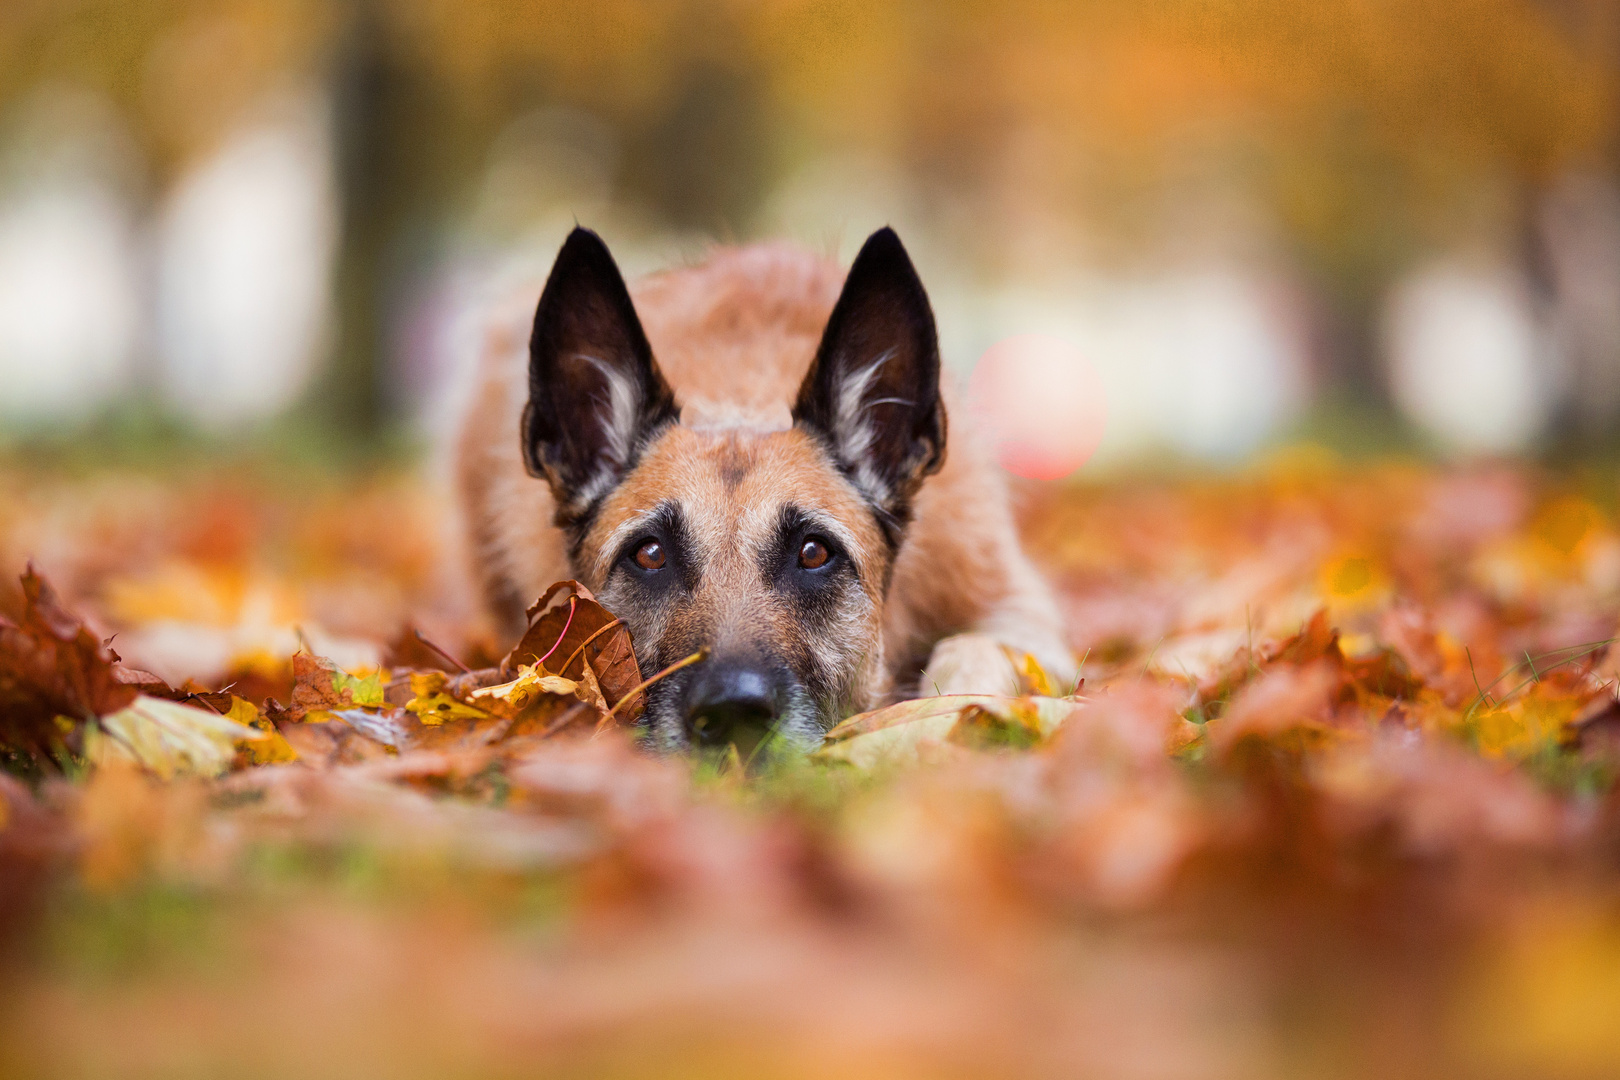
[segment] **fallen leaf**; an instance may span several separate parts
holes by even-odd
[[[502,671],[514,672],[524,665],[540,666],[551,673],[598,686],[605,705],[611,710],[644,679],[626,626],[600,605],[583,585],[571,580],[553,584],[528,611],[530,623],[523,637],[502,664]],[[640,695],[629,702],[617,717],[620,723],[632,725],[645,706]]]
[[[286,763],[297,760],[298,754],[275,726],[248,700],[231,695],[229,708],[224,714],[227,719],[245,725],[263,733],[264,738],[246,742],[243,747],[251,763],[257,765]]]
[[[476,720],[488,718],[489,713],[464,703],[446,692],[448,680],[444,674],[435,672],[412,674],[409,679],[414,697],[404,706],[408,711],[416,715],[422,723],[432,725],[454,720]]]
[[[1046,697],[1017,698],[993,695],[947,695],[910,700],[848,718],[827,733],[822,746],[812,755],[819,760],[843,762],[867,769],[883,765],[905,764],[949,755],[956,746],[1030,745],[1054,733],[1079,707],[1078,702]]]
[[[354,707],[381,707],[385,704],[384,681],[379,671],[361,679],[344,671],[330,660],[302,651],[293,655],[294,687],[292,693],[292,704],[286,714],[296,720],[311,711],[340,709]]]
[[[1081,705],[1077,701],[1048,697],[1025,696],[1014,698],[1000,697],[964,707],[948,736],[951,741],[960,745],[981,749],[1001,747],[1028,748],[1043,742],[1068,720]]]
[[[489,703],[493,706],[502,707],[505,715],[516,715],[537,702],[543,695],[576,696],[581,688],[578,682],[558,676],[547,674],[533,664],[520,667],[518,677],[508,682],[476,690],[471,693],[472,700]]]
[[[147,677],[144,673],[120,670],[117,656],[76,618],[62,607],[50,585],[29,565],[21,580],[25,601],[20,623],[0,617],[0,746],[44,762],[53,759],[53,748],[66,742],[71,750],[79,744],[78,734],[83,721],[123,709],[135,700]],[[59,716],[71,721],[65,731],[55,723]]]
[[[238,747],[271,739],[270,734],[202,708],[142,695],[129,706],[100,718],[98,736],[87,741],[87,757],[98,764],[121,760],[144,766],[165,781],[179,775],[217,776],[229,770],[236,756]]]
[[[1228,752],[1242,740],[1252,736],[1268,738],[1292,731],[1323,732],[1327,730],[1333,692],[1339,677],[1328,662],[1319,661],[1303,667],[1277,666],[1245,687],[1222,716],[1205,725],[1212,746],[1222,753]]]

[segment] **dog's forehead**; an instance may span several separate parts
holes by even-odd
[[[822,524],[859,559],[882,550],[883,538],[869,510],[812,437],[796,429],[768,431],[690,429],[677,424],[648,447],[638,465],[606,501],[592,533],[602,560],[608,560],[639,524],[671,506],[677,507],[691,541],[709,557],[750,557],[760,545],[776,539],[784,508],[792,507]]]

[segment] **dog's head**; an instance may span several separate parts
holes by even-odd
[[[557,258],[537,309],[530,355],[530,396],[521,427],[527,468],[550,483],[576,572],[629,627],[646,676],[703,648],[708,658],[653,684],[644,714],[655,744],[668,748],[730,740],[749,745],[772,731],[790,744],[809,745],[847,709],[867,706],[885,689],[881,626],[888,578],[920,485],[944,460],[946,420],[939,392],[939,358],[933,316],[924,290],[897,235],[887,228],[869,237],[850,271],[794,405],[791,430],[701,430],[680,425],[680,406],[658,367],[613,257],[596,234],[576,228]]]

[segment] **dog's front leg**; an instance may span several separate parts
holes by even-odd
[[[1001,643],[987,634],[970,632],[945,637],[935,645],[918,687],[920,696],[963,694],[1019,694],[1020,679],[1012,661]]]

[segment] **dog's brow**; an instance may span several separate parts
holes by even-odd
[[[815,531],[825,535],[853,556],[854,552],[860,550],[857,538],[836,516],[820,509],[795,505],[782,506],[781,513],[786,520],[796,519]],[[857,565],[856,569],[858,576],[862,568]]]
[[[826,534],[846,550],[854,550],[858,544],[858,540],[850,530],[834,516],[825,512],[815,509],[799,508],[805,519],[816,529]]]

